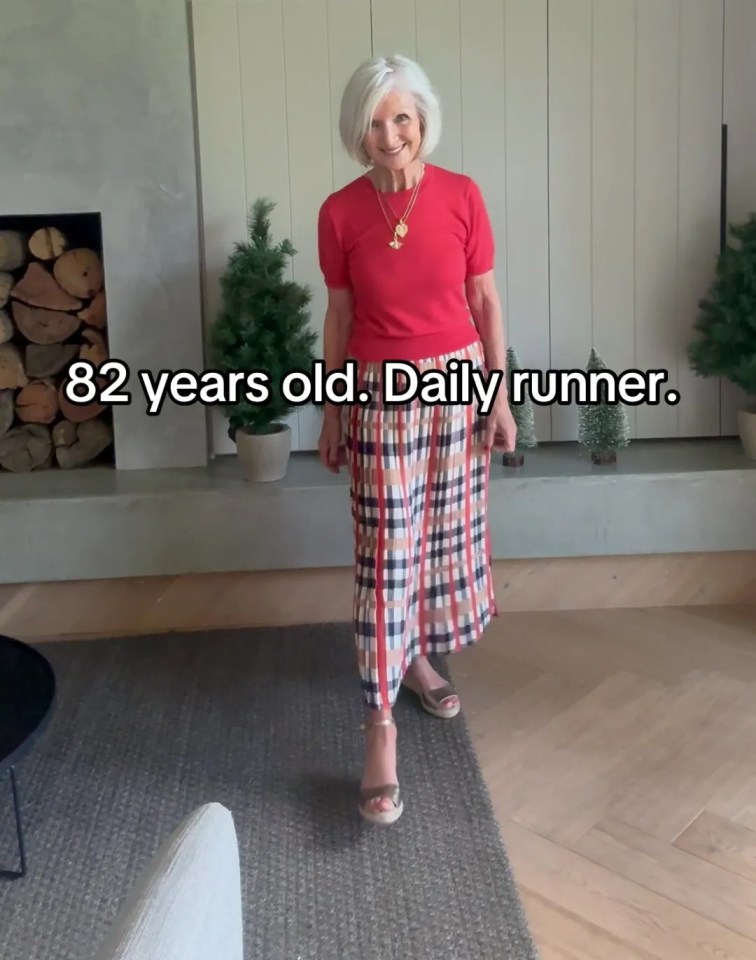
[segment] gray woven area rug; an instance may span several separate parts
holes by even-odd
[[[389,829],[365,825],[355,810],[355,797],[362,757],[362,718],[351,638],[343,624],[51,643],[42,647],[58,674],[59,695],[56,713],[38,746],[18,767],[29,871],[25,880],[0,882],[0,952],[4,960],[84,960],[91,956],[141,867],[182,817],[204,801],[218,800],[232,811],[241,845],[247,960],[535,960],[536,954],[463,717],[447,723],[428,716],[404,693],[398,706],[400,776],[406,802],[404,817]],[[0,785],[0,862],[16,862],[8,777]]]

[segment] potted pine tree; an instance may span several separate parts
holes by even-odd
[[[512,380],[512,374],[521,369],[519,358],[511,345],[507,350],[506,356],[509,406],[517,429],[515,451],[503,453],[502,460],[504,466],[515,467],[523,466],[525,458],[524,450],[538,447],[535,431],[535,422],[533,404],[529,392],[525,389],[521,403],[513,403]]]
[[[295,407],[282,392],[282,381],[291,371],[311,371],[314,358],[315,332],[310,329],[308,308],[313,296],[309,288],[284,277],[287,261],[297,253],[288,238],[274,244],[271,235],[270,214],[276,205],[268,199],[258,199],[250,207],[247,240],[236,242],[220,282],[222,298],[219,313],[211,329],[210,346],[215,368],[226,374],[262,372],[268,376],[268,398],[256,403],[245,398],[246,384],[242,382],[238,402],[223,407],[229,422],[228,435],[236,445],[245,478],[255,483],[281,479],[286,474],[291,450],[291,428],[285,420]]]
[[[749,459],[756,459],[756,214],[752,213],[746,221],[729,227],[730,243],[725,244],[718,257],[715,274],[707,294],[699,303],[700,311],[694,323],[695,336],[688,348],[688,357],[693,370],[702,377],[722,376],[743,390],[748,398],[738,412],[738,429],[745,456]]]
[[[582,404],[578,407],[578,442],[590,452],[592,462],[597,465],[615,464],[617,457],[617,451],[629,445],[629,426],[624,405],[620,403],[610,403],[605,396],[606,385],[601,382],[597,402]],[[588,372],[608,369],[596,350],[592,347],[586,366]]]

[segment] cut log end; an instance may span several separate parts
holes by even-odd
[[[18,473],[51,468],[54,461],[51,431],[47,426],[36,424],[27,424],[10,429],[0,440],[0,466],[9,471]]]
[[[15,283],[14,276],[10,273],[3,271],[0,274],[0,307],[4,307],[8,302],[11,291]]]
[[[14,402],[15,391],[10,389],[0,390],[0,437],[7,433],[13,424],[15,407]]]
[[[15,401],[16,414],[19,420],[26,423],[53,424],[59,412],[59,402],[57,389],[54,384],[46,380],[36,380],[30,382],[18,392]]]
[[[42,307],[50,310],[67,311],[75,311],[82,308],[82,300],[67,293],[59,284],[51,273],[41,263],[33,262],[29,266],[23,276],[15,285],[11,291],[10,296],[31,306]]]
[[[113,438],[112,428],[102,417],[77,424],[70,421],[60,421],[53,430],[53,441],[57,463],[61,469],[69,469],[81,467],[90,463],[111,445]]]
[[[86,403],[78,403],[70,401],[66,395],[67,378],[60,385],[58,391],[58,400],[61,413],[66,419],[78,424],[98,417],[107,409],[105,405],[96,402]],[[105,377],[97,377],[96,382],[101,390],[110,384]]]
[[[0,389],[9,389],[14,390],[26,386],[28,379],[20,352],[13,343],[5,343],[0,346]]]
[[[68,241],[64,234],[57,227],[43,227],[33,233],[29,241],[29,247],[31,254],[40,260],[45,261],[57,258],[67,249]]]
[[[11,230],[1,230],[0,235],[0,271],[14,271],[23,266],[27,259],[28,253],[26,239],[20,232]]]
[[[27,375],[31,378],[40,379],[52,377],[60,373],[75,359],[80,348],[76,343],[64,344],[57,343],[48,345],[30,344],[26,347],[25,356],[25,367]]]
[[[34,344],[45,345],[59,343],[68,339],[79,328],[81,321],[77,315],[57,311],[31,307],[19,301],[14,301],[12,306],[14,322],[25,338]]]
[[[96,295],[88,306],[80,311],[78,315],[84,323],[96,328],[101,329],[105,328],[107,316],[106,299],[104,289]]]
[[[0,345],[9,341],[15,336],[15,331],[13,323],[7,311],[1,308],[0,309]]]
[[[93,364],[95,368],[99,368],[108,358],[108,352],[103,335],[97,329],[82,329],[81,334],[82,338],[88,342],[80,347],[79,358],[83,360],[87,360]]]
[[[72,296],[84,300],[92,299],[103,289],[104,279],[104,271],[101,259],[95,251],[87,248],[77,248],[64,252],[55,262],[53,270],[55,278],[62,288]]]

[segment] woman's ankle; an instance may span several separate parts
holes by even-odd
[[[370,729],[374,727],[387,729],[395,725],[393,718],[392,709],[380,709],[369,707],[366,712],[365,728]]]
[[[373,786],[395,781],[396,776],[397,752],[397,727],[393,722],[388,725],[368,724],[366,728],[363,773],[363,786]]]

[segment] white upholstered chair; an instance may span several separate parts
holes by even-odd
[[[209,803],[194,810],[163,843],[141,874],[120,909],[103,942],[94,956],[94,960],[243,960],[243,928],[239,852],[236,831],[231,813],[220,803]]]

